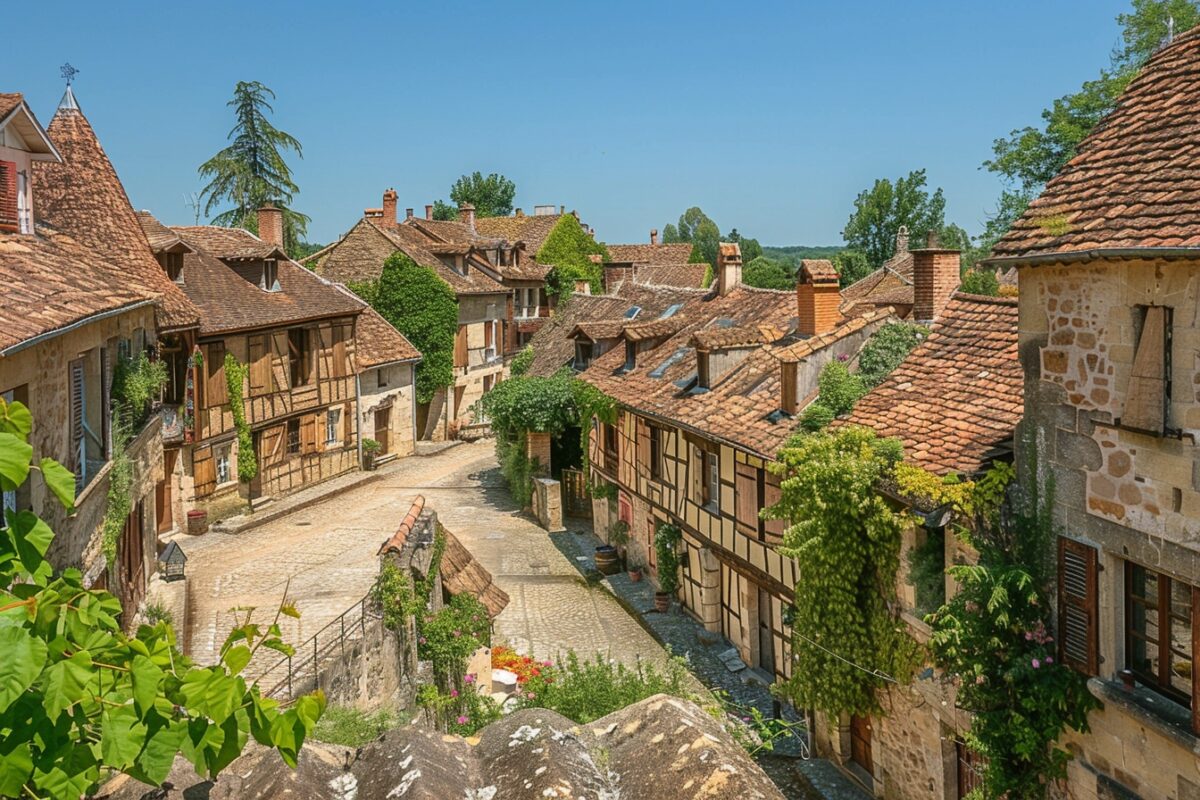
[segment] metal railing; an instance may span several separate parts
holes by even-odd
[[[358,602],[320,629],[307,640],[296,647],[293,655],[282,658],[256,677],[263,696],[290,700],[299,694],[319,688],[322,666],[332,655],[345,660],[348,645],[352,645],[366,638],[368,624],[383,619],[371,610],[371,594],[369,593]]]

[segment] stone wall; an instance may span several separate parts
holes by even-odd
[[[398,364],[365,371],[359,378],[359,430],[362,438],[380,439],[375,427],[375,416],[377,411],[383,408],[390,408],[388,454],[403,456],[411,455],[414,451],[415,422],[414,413],[415,391],[413,380],[413,364]],[[380,386],[380,373],[387,373],[385,386]]]

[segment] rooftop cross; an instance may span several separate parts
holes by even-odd
[[[70,86],[75,75],[78,74],[79,70],[75,68],[68,62],[60,67],[60,74],[65,80],[68,86]]]

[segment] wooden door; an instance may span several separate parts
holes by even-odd
[[[376,410],[374,414],[374,438],[380,444],[379,455],[388,454],[390,447],[390,417],[391,407]]]
[[[118,545],[118,559],[123,620],[131,620],[145,594],[143,522],[144,507],[142,501],[138,501],[126,520]]]
[[[174,481],[174,470],[179,451],[174,449],[165,449],[164,454],[164,478],[156,484],[155,496],[156,508],[156,532],[162,533],[170,530],[173,526],[173,511],[172,506],[173,498],[172,489]]]
[[[852,716],[850,722],[851,761],[867,772],[867,778],[873,776],[872,733],[871,721],[869,717]]]
[[[773,676],[775,675],[775,643],[773,617],[773,596],[759,586],[758,591],[758,661],[757,666]]]

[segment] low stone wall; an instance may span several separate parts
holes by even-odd
[[[344,651],[338,651],[322,665],[319,681],[330,705],[352,707],[367,710],[383,707],[406,709],[412,706],[416,693],[415,671],[409,660],[409,650],[414,649],[405,643],[397,633],[385,627],[380,618],[368,617],[362,637],[346,643]]]

